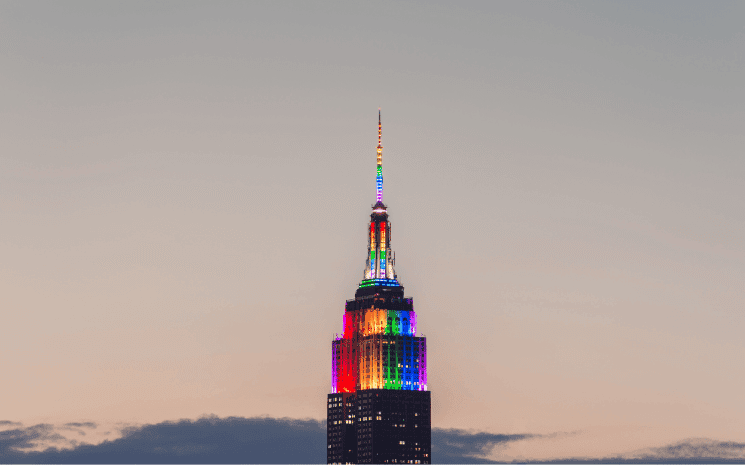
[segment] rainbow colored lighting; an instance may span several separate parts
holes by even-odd
[[[381,286],[400,286],[400,283],[395,279],[368,279],[364,280],[360,283],[360,287]]]
[[[416,336],[416,313],[412,310],[391,310],[371,306],[370,308],[348,311],[344,315],[344,335],[335,339],[332,344],[332,393],[372,389],[427,390],[427,371],[426,338]]]
[[[394,262],[390,247],[390,224],[387,219],[387,208],[382,202],[383,191],[382,162],[382,129],[381,116],[379,111],[376,179],[377,183],[376,202],[374,206],[369,227],[368,258],[361,286],[381,285],[386,286],[399,286],[394,269]]]
[[[336,393],[370,389],[427,390],[427,369],[426,338],[417,336],[417,321],[412,299],[403,297],[403,288],[398,281],[394,268],[395,261],[390,247],[391,239],[391,230],[386,207],[383,203],[382,148],[382,125],[379,113],[376,180],[376,202],[373,209],[369,226],[368,251],[365,270],[355,299],[348,301],[344,317],[344,333],[332,342],[332,392]]]
[[[382,132],[381,113],[379,108],[379,114],[378,135],[379,137],[377,149],[377,169],[376,184],[377,188],[376,195],[376,201],[382,203],[383,197],[383,186],[382,163]]]
[[[386,277],[386,238],[385,233],[387,224],[381,222],[380,225],[380,273],[381,277]]]

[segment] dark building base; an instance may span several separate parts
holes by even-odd
[[[332,394],[328,395],[328,448],[327,459],[328,463],[400,463],[431,464],[431,393],[427,391],[410,391],[375,389],[354,393]]]
[[[354,393],[328,394],[327,415],[327,464],[355,464],[357,459],[356,411],[357,411],[356,397]]]

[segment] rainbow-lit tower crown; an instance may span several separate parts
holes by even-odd
[[[353,393],[361,390],[384,389],[427,391],[426,338],[416,336],[417,326],[412,297],[404,297],[404,289],[398,281],[394,269],[394,262],[390,246],[391,228],[388,219],[387,208],[383,202],[382,148],[382,124],[379,110],[377,158],[376,197],[368,230],[368,257],[363,278],[355,294],[355,298],[347,301],[344,317],[344,333],[332,342],[332,393]]]
[[[381,286],[399,286],[394,268],[395,262],[390,246],[391,228],[388,219],[387,208],[383,202],[382,148],[382,131],[381,114],[379,109],[377,160],[376,191],[376,202],[373,206],[369,228],[368,255],[365,271],[360,287]]]

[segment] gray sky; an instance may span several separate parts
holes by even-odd
[[[337,3],[221,2],[23,2],[0,2],[0,309],[0,365],[4,374],[0,420],[61,422],[138,423],[197,417],[202,414],[322,418],[330,382],[330,341],[341,329],[345,299],[352,298],[365,266],[365,230],[374,196],[377,107],[382,106],[385,188],[399,277],[415,300],[420,329],[428,338],[434,426],[542,436],[494,450],[494,458],[540,458],[627,452],[692,437],[745,441],[745,324],[744,97],[745,5],[741,2],[341,2]]]

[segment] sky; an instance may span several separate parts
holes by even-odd
[[[529,461],[616,457],[683,444],[745,444],[745,236],[744,229],[745,5],[741,2],[100,2],[4,1],[0,3],[0,335],[0,438],[23,437],[13,451],[80,446],[67,436],[95,444],[169,422],[215,418],[323,420],[330,383],[331,339],[341,330],[345,299],[352,299],[365,267],[367,221],[374,198],[378,107],[382,107],[384,184],[399,278],[414,301],[420,331],[426,336],[435,429],[513,438],[466,452],[475,460]],[[80,436],[69,424],[94,424]]]

